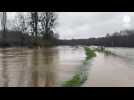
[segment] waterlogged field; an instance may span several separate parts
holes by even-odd
[[[92,86],[90,87],[99,86],[134,86],[134,49],[132,48],[106,48],[106,50],[102,52],[100,51],[94,51],[90,49],[86,49],[83,47],[59,46],[60,47],[44,48],[33,49],[25,48],[10,48],[0,49],[0,87],[6,86],[13,87],[19,86],[20,87],[30,87],[34,86],[39,87],[51,87],[55,86],[57,87],[62,86],[71,87],[80,86],[87,87]]]
[[[63,86],[61,85],[65,82],[64,81],[68,80],[73,77],[73,76],[78,69],[79,71],[79,67],[83,61],[83,60],[85,57],[85,55],[82,47],[77,47],[79,48],[73,47],[55,47],[53,48],[41,48],[37,49],[19,48],[14,48],[0,49],[0,86],[17,86],[21,87],[32,86],[37,86],[41,87],[48,86]]]

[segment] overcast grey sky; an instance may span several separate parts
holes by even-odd
[[[56,29],[56,31],[60,34],[60,38],[65,39],[79,38],[83,38],[98,37],[106,35],[106,33],[111,33],[117,31],[123,30],[128,28],[131,29],[134,27],[134,12],[57,12],[58,14],[58,23],[59,23]],[[9,13],[11,19],[14,15],[13,13]]]

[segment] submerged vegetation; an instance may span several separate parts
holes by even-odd
[[[94,50],[89,49],[91,48],[85,47],[84,50],[85,48],[86,60],[90,60],[89,59],[96,56],[95,52],[94,51]]]
[[[80,84],[82,84],[87,80],[87,76],[86,75],[83,77],[82,78],[82,73],[79,73],[74,76],[73,77],[71,80],[65,81],[66,82],[62,85],[65,87],[78,87],[82,85]]]
[[[88,61],[92,58],[96,56],[95,52],[89,48],[85,47],[84,49],[85,51],[86,57],[82,65],[81,67],[80,65],[80,71],[75,74],[72,79],[69,80],[64,82],[63,86],[66,87],[78,87],[82,85],[87,79],[87,72],[86,74],[87,69],[86,71],[85,68],[86,65],[88,65]],[[82,70],[83,68],[84,70]]]
[[[106,55],[110,55],[117,56],[117,55],[108,50],[107,50],[103,47],[99,48],[95,48],[94,51],[100,52],[106,54]]]

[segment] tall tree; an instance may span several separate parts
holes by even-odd
[[[39,22],[38,17],[38,12],[30,12],[30,25],[33,38],[31,39],[35,39],[33,41],[34,45],[38,45],[38,20]]]
[[[1,23],[2,25],[2,29],[5,33],[6,29],[7,16],[6,12],[3,12],[2,15],[2,20]]]
[[[7,20],[7,13],[6,12],[2,12],[1,24],[2,28],[2,42],[5,43],[6,41],[6,32],[7,26],[6,28]]]
[[[42,33],[44,38],[47,39],[49,39],[53,37],[53,29],[56,25],[57,24],[56,21],[57,17],[56,13],[52,12],[40,12],[40,19],[41,29],[41,33]]]
[[[31,12],[31,19],[30,23],[32,31],[32,35],[36,37],[37,39],[38,34],[37,36],[38,32],[38,12]]]

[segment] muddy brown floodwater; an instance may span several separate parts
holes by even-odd
[[[44,48],[35,49],[21,48],[10,48],[0,49],[0,86],[3,87],[44,87],[61,86],[62,83],[66,80],[70,79],[74,74],[78,67],[81,63],[84,58],[83,49],[84,48],[78,47],[80,48],[75,47],[71,47],[67,46],[69,47],[64,47]]]
[[[85,58],[85,55],[83,47],[82,47],[60,46],[59,47],[45,48],[32,49],[26,48],[10,48],[0,49],[0,87],[45,87],[62,86],[63,82],[70,79],[76,74],[83,62]],[[91,60],[90,60],[88,67],[86,71],[88,72],[87,81],[82,85],[83,87],[106,86],[134,86],[134,49],[132,48],[106,48],[119,56],[109,55],[107,55],[102,53],[96,52],[97,56]]]
[[[83,86],[86,87],[129,87],[134,86],[134,49],[132,48],[106,48],[111,51],[118,56],[111,55],[107,55],[102,53],[98,53],[97,51],[97,57],[93,59],[93,60],[90,66],[90,70],[88,72],[88,79],[84,84]]]

